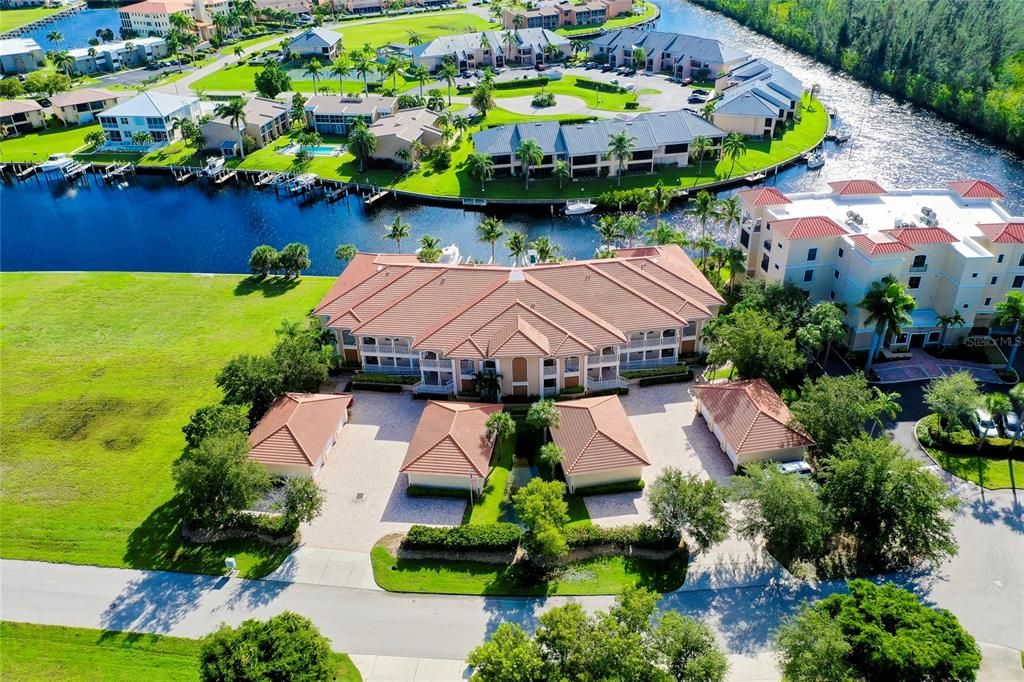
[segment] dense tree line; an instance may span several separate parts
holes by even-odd
[[[1020,3],[997,0],[903,0],[899,2],[870,0],[694,0],[700,4],[722,12],[748,26],[893,95],[930,108],[948,118],[1005,142],[1017,149],[1024,149],[1024,22],[1020,18]]]

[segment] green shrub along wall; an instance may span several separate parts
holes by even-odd
[[[637,480],[603,484],[578,488],[574,488],[573,494],[579,496],[588,496],[606,494],[614,494],[628,492],[635,492],[642,491],[646,485],[642,479]]]
[[[515,523],[495,523],[491,524],[479,524],[450,527],[439,527],[416,525],[411,527],[402,543],[403,548],[413,549],[482,550],[480,551],[512,549],[518,546],[523,533],[522,529]]]

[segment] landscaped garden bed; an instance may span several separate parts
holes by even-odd
[[[946,471],[958,477],[975,483],[989,489],[1001,489],[1014,487],[1024,480],[1024,444],[1019,442],[1011,448],[1011,440],[1003,438],[990,438],[980,439],[965,430],[959,430],[950,434],[940,428],[937,415],[929,415],[917,424],[916,431],[918,440],[932,458]]]

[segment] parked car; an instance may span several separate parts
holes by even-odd
[[[706,91],[697,89],[691,92],[691,97],[696,97],[701,99],[705,99],[708,97],[708,93]]]
[[[614,67],[609,65],[605,65],[601,68],[601,72],[604,73],[612,72],[614,69]]]
[[[473,75],[472,74],[469,70],[464,70],[459,74],[464,78],[469,78]]]
[[[706,102],[703,98],[697,97],[694,95],[690,95],[687,101],[690,104],[702,104]]]
[[[799,460],[799,461],[780,463],[778,467],[779,472],[783,474],[793,474],[801,476],[810,476],[813,472],[811,467],[805,460]]]
[[[537,64],[535,67],[536,71],[541,72],[545,70],[547,68],[545,64]]]
[[[589,61],[584,64],[586,69],[593,69],[598,67],[599,66],[597,62],[595,61]]]
[[[693,82],[693,78],[688,77],[683,79],[680,82],[684,85],[688,86],[692,84]]]
[[[624,86],[624,87],[627,91],[631,92],[635,90],[635,86],[633,83],[629,83]]]
[[[1008,412],[1003,418],[1003,426],[1005,437],[1013,439],[1016,438],[1020,438],[1022,434],[1021,427],[1021,422],[1019,416],[1013,412]]]
[[[974,427],[976,434],[980,437],[999,437],[998,428],[991,414],[986,410],[979,408],[975,410],[974,423]]]

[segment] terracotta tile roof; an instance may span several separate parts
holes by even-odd
[[[74,90],[63,93],[57,93],[50,97],[51,106],[57,108],[99,101],[112,100],[118,99],[119,95],[109,90],[98,88],[81,88],[83,89]]]
[[[941,227],[906,227],[887,230],[883,230],[882,232],[903,243],[909,245],[944,243],[953,243],[959,241],[957,237]]]
[[[425,407],[399,472],[406,472],[487,477],[493,444],[486,437],[486,421],[491,414],[502,410],[502,405],[480,403],[440,402],[429,401]]]
[[[847,230],[831,219],[824,216],[812,216],[779,220],[770,222],[771,228],[790,240],[813,239],[842,236],[848,234]]]
[[[978,224],[977,226],[988,239],[994,243],[1024,243],[1024,221],[1011,222],[988,224]]]
[[[551,430],[552,439],[563,451],[562,467],[566,475],[616,470],[650,463],[617,395],[555,403],[560,415],[560,427]]]
[[[790,426],[791,412],[767,382],[762,379],[716,384],[705,384],[692,388],[710,414],[727,442],[737,454],[751,453],[777,449],[813,445],[813,441],[809,437]]]
[[[829,182],[828,184],[835,194],[841,196],[853,196],[879,194],[886,194],[887,190],[873,180],[845,180],[847,181]]]
[[[783,193],[776,188],[768,187],[757,188],[739,191],[736,195],[742,197],[748,204],[757,207],[789,204],[793,202]]]
[[[947,183],[949,188],[964,198],[980,198],[999,199],[1004,198],[1004,194],[991,184],[982,180],[964,180]]]
[[[724,305],[724,299],[683,250],[678,245],[663,245],[665,246],[617,250],[615,255],[622,259],[690,299],[708,306]],[[604,259],[596,261],[599,267]]]
[[[312,466],[316,464],[329,440],[334,434],[352,401],[351,395],[286,393],[275,401],[250,434],[249,441],[252,447],[248,457],[266,464],[286,464]]]
[[[914,250],[911,247],[897,240],[876,241],[867,234],[859,234],[851,237],[857,248],[872,255],[897,253]]]
[[[159,14],[169,14],[180,11],[191,12],[193,8],[193,2],[190,0],[144,0],[144,1],[125,6],[119,8],[119,12],[132,13]]]

